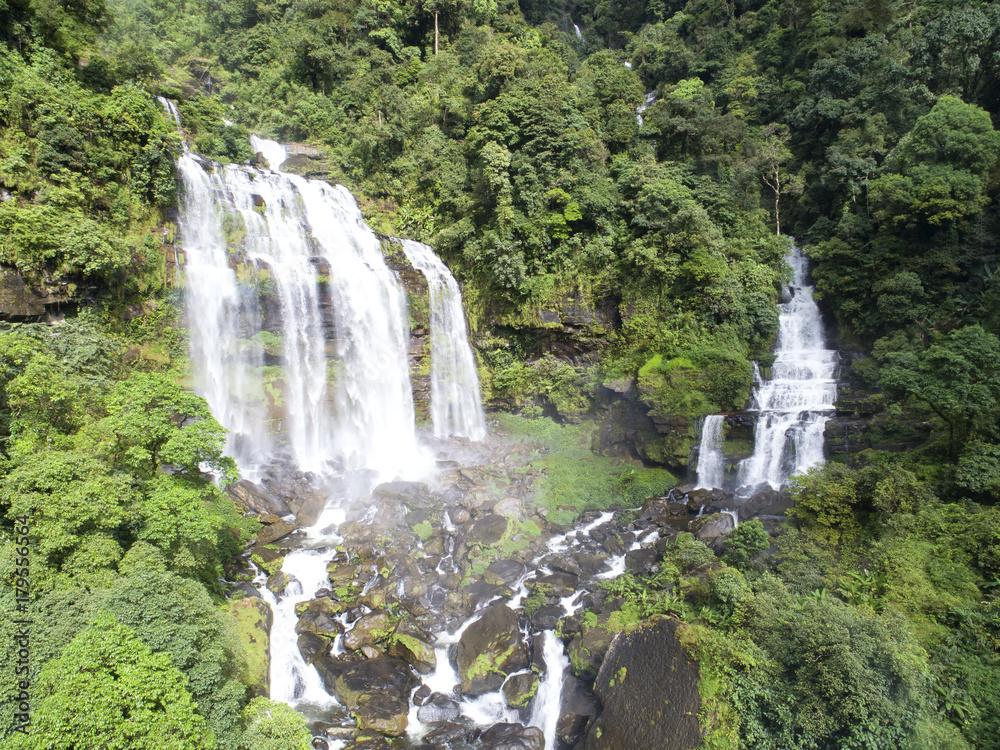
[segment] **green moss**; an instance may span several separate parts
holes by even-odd
[[[518,695],[508,701],[509,705],[516,708],[523,708],[527,707],[537,694],[539,683],[537,679],[531,683],[529,688],[525,692]]]
[[[266,696],[268,692],[269,670],[269,634],[265,619],[259,607],[257,598],[248,598],[229,602],[227,608],[235,623],[235,636],[245,649],[246,682],[257,695]]]
[[[583,510],[603,510],[613,507],[633,507],[641,504],[646,497],[663,494],[677,482],[674,476],[664,469],[645,469],[593,454],[591,449],[596,425],[588,422],[575,425],[561,425],[548,418],[529,420],[513,415],[498,415],[501,429],[514,439],[520,438],[533,447],[531,467],[543,471],[543,477],[537,485],[536,500],[552,511],[547,517],[551,522],[562,525],[571,523]]]
[[[433,528],[429,521],[425,520],[418,523],[412,527],[414,532],[422,542],[426,542],[433,534]]]
[[[265,562],[263,558],[256,554],[252,554],[251,559],[259,568],[265,571],[269,576],[280,571],[284,561],[284,556],[276,558],[270,562]]]

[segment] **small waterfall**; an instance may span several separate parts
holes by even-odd
[[[584,39],[581,28],[576,24],[574,22],[573,26],[575,34],[578,40],[583,41]]]
[[[644,101],[635,111],[638,126],[642,126],[644,123],[643,113],[656,101],[656,91],[646,93]],[[627,62],[624,64],[631,69],[631,64]]]
[[[558,638],[553,630],[545,630],[543,637],[543,658],[545,665],[545,672],[538,689],[533,705],[530,724],[542,729],[545,740],[545,750],[554,750],[557,745],[556,733],[560,712],[562,696],[562,688],[565,672],[570,665],[569,660],[565,653],[562,641]]]
[[[486,429],[478,378],[473,353],[468,343],[468,337],[460,291],[456,280],[447,267],[427,245],[409,240],[399,241],[410,263],[426,277],[429,288],[431,324],[431,412],[435,436],[444,437],[452,435],[481,441],[485,436]]]
[[[179,111],[176,102],[159,95],[157,99],[170,116],[174,122],[180,135],[181,135],[183,152],[188,154],[189,148],[187,143],[183,136],[181,120]]]
[[[722,488],[724,483],[725,461],[725,455],[722,449],[725,421],[722,415],[710,415],[705,417],[698,456],[697,471],[698,482],[695,488]]]
[[[825,348],[821,317],[812,295],[812,287],[807,284],[807,262],[800,249],[795,247],[789,260],[794,272],[790,298],[780,306],[779,331],[771,379],[761,383],[754,393],[755,406],[759,413],[755,434],[754,454],[740,463],[738,484],[742,489],[741,494],[751,493],[764,484],[778,490],[790,476],[823,461],[824,427],[834,408],[836,389],[834,374],[837,362],[837,352]]]

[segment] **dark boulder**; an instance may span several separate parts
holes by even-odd
[[[480,734],[479,740],[484,750],[544,750],[544,736],[541,730],[536,727],[525,727],[519,724],[500,723],[485,730]]]
[[[417,717],[421,723],[439,723],[451,721],[457,719],[461,712],[458,702],[451,698],[440,693],[434,693],[429,700],[418,708]]]
[[[491,546],[497,544],[503,537],[507,530],[509,522],[508,517],[490,514],[475,522],[470,530],[467,540],[467,544],[477,544],[483,546]]]
[[[408,665],[401,660],[385,657],[380,657],[355,663],[341,671],[334,681],[333,687],[335,695],[356,720],[360,729],[370,729],[388,736],[400,736],[405,732],[408,720],[409,696],[416,680]]]
[[[271,514],[281,517],[291,512],[286,503],[262,486],[254,483],[249,480],[243,479],[227,487],[226,491],[236,500],[259,514]]]
[[[616,636],[601,666],[595,685],[595,693],[604,709],[587,734],[581,750],[620,750],[624,748],[673,748],[679,750],[692,750],[700,746],[702,738],[698,718],[701,705],[698,689],[698,666],[687,655],[676,635],[677,621],[663,616],[656,616]]]
[[[461,694],[468,696],[476,696],[499,689],[507,675],[525,669],[529,666],[529,657],[527,649],[523,641],[516,614],[504,603],[489,606],[480,618],[465,630],[458,645],[458,669],[461,682]]]

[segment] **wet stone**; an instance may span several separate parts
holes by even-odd
[[[528,583],[528,587],[532,590],[539,587],[547,587],[546,589],[552,596],[563,597],[574,593],[579,583],[579,577],[570,573],[562,572],[557,572],[551,574],[538,577]]]
[[[544,750],[544,735],[538,727],[525,727],[519,724],[496,724],[481,733],[479,739],[484,750]]]
[[[554,629],[565,611],[560,605],[547,605],[540,608],[531,615],[530,620],[534,630],[543,630]]]
[[[503,537],[507,530],[509,521],[506,517],[491,514],[484,517],[474,523],[468,535],[468,543],[489,546],[497,544]]]
[[[477,696],[497,690],[502,684],[507,675],[525,669],[529,666],[528,652],[523,641],[516,614],[503,603],[488,607],[479,619],[465,630],[458,645],[458,670],[461,681],[461,693],[467,696]]]
[[[524,563],[514,560],[499,560],[490,564],[487,568],[482,579],[487,583],[496,585],[505,584],[509,585],[514,583],[526,572],[527,568]]]
[[[503,684],[502,691],[508,705],[513,708],[523,709],[527,708],[537,692],[539,681],[538,675],[532,671],[511,675]]]
[[[303,658],[307,664],[311,664],[328,653],[331,643],[328,639],[312,632],[309,632],[300,634],[297,640],[297,646]]]
[[[417,717],[421,723],[438,723],[450,721],[458,718],[460,714],[460,708],[458,702],[440,693],[434,693],[429,700],[418,708]]]

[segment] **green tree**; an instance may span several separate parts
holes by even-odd
[[[989,199],[987,191],[990,174],[996,168],[1000,147],[1000,135],[994,130],[989,114],[978,107],[951,96],[942,96],[929,113],[919,118],[913,128],[888,155],[880,176],[871,182],[871,194],[877,218],[909,226],[921,221],[934,225],[958,221],[981,211]]]
[[[6,741],[12,750],[211,750],[216,747],[215,739],[205,728],[204,720],[197,714],[184,677],[165,654],[155,654],[137,638],[134,632],[108,615],[100,615],[91,627],[75,637],[58,658],[49,662],[42,671],[37,684],[33,686],[35,703],[29,735],[15,734]]]
[[[742,570],[746,570],[753,567],[755,560],[759,554],[767,550],[771,544],[770,538],[759,519],[751,519],[740,524],[724,538],[724,559],[730,564]]]
[[[235,748],[239,740],[242,710],[247,688],[239,679],[243,671],[243,650],[234,633],[233,623],[214,604],[203,585],[170,572],[145,570],[120,577],[101,597],[100,607],[136,633],[139,639],[155,653],[168,655],[172,663],[187,679],[187,687],[195,704],[195,711],[205,719],[207,728],[214,734],[220,749]]]
[[[239,750],[311,750],[311,737],[302,715],[295,711],[285,704],[260,697],[250,702],[244,712],[245,728]]]
[[[187,476],[197,476],[203,463],[220,473],[224,482],[234,480],[237,471],[233,459],[223,455],[226,431],[213,417],[204,399],[182,388],[164,375],[156,373],[135,373],[129,379],[119,382],[108,396],[105,405],[108,416],[92,427],[91,436],[98,441],[98,448],[107,455],[113,466],[152,478],[164,464],[172,466]]]
[[[887,357],[887,364],[880,370],[880,380],[888,395],[898,399],[907,399],[925,405],[944,422],[948,432],[948,454],[952,460],[956,460],[969,440],[986,429],[993,429],[997,410],[1000,405],[1000,340],[976,324],[955,330],[924,351],[891,353]]]
[[[130,476],[112,470],[97,458],[78,452],[49,450],[25,456],[0,484],[0,506],[6,510],[7,517],[26,516],[31,519],[34,548],[49,569],[81,572],[81,565],[93,570],[114,568],[123,553],[120,542],[127,533],[127,526],[134,520],[138,494]],[[102,549],[99,553],[94,544],[99,544]]]

